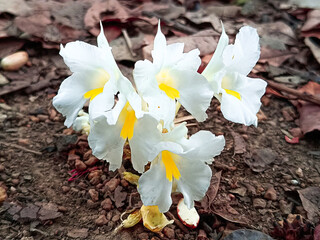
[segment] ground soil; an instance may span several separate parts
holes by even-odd
[[[0,239],[93,239],[98,240],[111,239],[195,239],[204,235],[211,239],[218,239],[237,228],[250,228],[269,233],[273,228],[273,223],[286,217],[289,213],[299,214],[307,219],[307,214],[301,203],[297,190],[313,186],[319,187],[320,179],[319,134],[315,133],[302,138],[298,144],[290,144],[285,141],[285,132],[297,126],[298,114],[290,101],[270,95],[264,97],[258,127],[246,127],[242,125],[231,123],[224,119],[220,111],[218,102],[214,99],[208,111],[208,119],[201,124],[193,120],[188,121],[190,135],[200,130],[208,130],[217,135],[223,134],[226,139],[226,146],[221,155],[216,158],[212,166],[213,174],[223,171],[214,206],[213,212],[204,210],[200,202],[195,205],[201,214],[201,221],[198,228],[185,230],[175,223],[165,228],[163,232],[158,234],[149,231],[140,223],[132,228],[114,232],[121,222],[121,214],[126,210],[141,204],[135,186],[122,179],[122,171],[110,172],[106,163],[100,161],[85,169],[90,170],[72,181],[68,181],[74,172],[70,172],[75,168],[75,159],[86,161],[91,155],[85,136],[66,128],[63,124],[64,118],[53,109],[52,102],[61,81],[70,73],[64,68],[57,51],[39,50],[39,46],[29,45],[27,49],[35,49],[31,58],[32,67],[25,66],[17,73],[23,76],[37,68],[44,69],[46,75],[50,72],[55,72],[57,79],[49,87],[27,94],[22,91],[9,94],[2,97],[0,107],[0,119],[4,119],[0,125],[0,184],[6,188],[8,198],[0,208]],[[133,171],[126,149],[124,164],[126,170]],[[106,199],[111,199],[111,206],[105,206],[102,202]],[[177,218],[175,211],[176,200],[170,211]],[[186,111],[180,110],[179,117],[188,115]],[[97,219],[105,216],[106,221],[101,224]],[[292,118],[288,118],[288,111]]]

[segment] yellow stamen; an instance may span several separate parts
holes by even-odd
[[[225,88],[226,93],[231,95],[239,99],[240,100],[241,100],[241,96],[240,93],[237,92],[232,90],[226,89]]]
[[[180,97],[180,93],[179,92],[175,87],[174,81],[172,77],[170,76],[168,71],[164,70],[161,71],[161,72],[157,74],[156,78],[160,89],[165,92],[168,97],[172,99],[178,98]]]
[[[103,88],[110,78],[110,75],[103,69],[99,68],[97,69],[96,69],[95,73],[93,76],[94,81],[96,85],[95,86],[96,88],[89,91],[84,94],[84,98],[89,99],[89,97],[91,102],[97,95],[98,95],[103,92]]]
[[[172,177],[176,178],[178,181],[181,175],[178,168],[177,167],[173,159],[174,156],[168,151],[162,151],[162,160],[165,166],[166,170],[166,177],[171,183],[172,181]]]
[[[119,117],[120,119],[120,120],[124,121],[124,122],[120,135],[123,139],[130,139],[133,137],[134,129],[134,125],[137,119],[135,115],[135,113],[131,106],[130,106],[128,102],[127,102],[125,106],[121,112]]]
[[[165,92],[168,97],[172,99],[180,98],[180,94],[179,91],[174,88],[167,85],[163,83],[162,82],[159,86],[160,89]]]
[[[103,88],[95,88],[97,89],[93,89],[89,91],[84,94],[84,98],[90,98],[90,102],[91,101],[99,94],[103,92]]]

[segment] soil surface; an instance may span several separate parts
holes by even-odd
[[[134,172],[130,160],[129,147],[125,147],[123,168],[115,172],[108,171],[108,164],[93,158],[85,136],[63,126],[64,118],[52,107],[52,99],[55,95],[62,80],[70,74],[56,50],[43,49],[38,43],[29,42],[24,48],[30,54],[30,64],[13,73],[0,70],[1,74],[12,80],[17,74],[21,80],[36,74],[41,82],[49,78],[52,82],[40,90],[17,91],[0,97],[0,186],[5,187],[8,197],[0,208],[0,239],[92,239],[96,240],[115,239],[220,239],[236,229],[249,228],[270,234],[274,223],[292,214],[299,214],[315,227],[319,216],[311,208],[307,208],[301,195],[308,194],[298,191],[320,186],[320,136],[316,131],[301,137],[298,144],[288,143],[284,138],[292,128],[299,132],[299,113],[289,100],[269,94],[265,95],[262,100],[263,104],[259,113],[259,127],[249,127],[229,122],[222,117],[218,101],[214,100],[207,112],[209,117],[204,123],[198,123],[194,120],[188,120],[189,134],[193,134],[200,130],[208,130],[217,135],[224,135],[226,139],[225,149],[212,165],[213,176],[211,188],[218,191],[210,208],[206,207],[211,196],[206,196],[204,201],[195,203],[202,219],[197,229],[188,229],[179,222],[176,212],[176,205],[180,195],[173,195],[174,203],[167,217],[176,219],[175,223],[166,227],[160,234],[153,233],[144,228],[141,222],[131,229],[114,230],[121,224],[121,213],[142,205],[135,186],[122,179],[123,170]],[[119,63],[124,72],[129,72],[133,65],[123,61]],[[293,67],[295,63],[287,59],[282,66]],[[179,112],[178,117],[189,116],[183,109]],[[313,67],[317,62],[309,59]],[[269,11],[275,11],[268,5]]]

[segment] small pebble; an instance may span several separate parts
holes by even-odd
[[[298,177],[303,178],[303,172],[301,168],[298,168],[295,173],[296,173]]]
[[[108,221],[105,216],[106,215],[101,215],[95,220],[95,224],[98,226],[102,226],[107,224],[108,222]]]
[[[4,165],[0,164],[0,172],[3,172],[5,169]]]
[[[273,200],[274,202],[277,198],[277,194],[274,188],[272,187],[270,187],[266,192],[264,196],[264,198],[268,200]]]
[[[254,200],[253,198],[253,207],[258,209],[262,209],[266,207],[267,202],[263,199],[259,198],[255,198]]]
[[[299,185],[299,181],[298,181],[294,179],[289,182],[293,185]]]
[[[174,239],[175,237],[175,233],[173,229],[168,227],[165,227],[163,230],[164,235],[170,239]]]
[[[91,198],[93,202],[97,202],[99,199],[99,193],[94,189],[89,189],[89,191],[88,191]]]
[[[65,193],[69,192],[70,191],[70,187],[68,186],[62,186],[62,192]]]

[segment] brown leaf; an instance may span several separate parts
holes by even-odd
[[[16,52],[18,50],[24,45],[25,41],[20,39],[12,38],[3,38],[5,39],[0,39],[0,58],[2,58],[10,54],[12,54]]]
[[[305,43],[310,49],[313,55],[320,65],[320,39],[319,41],[315,41],[315,39],[308,37],[307,39],[306,37],[304,41]]]
[[[292,101],[293,103],[297,108],[300,116],[299,120],[299,124],[302,132],[304,134],[311,132],[315,130],[319,130],[320,132],[320,106],[312,103],[300,100],[298,101]],[[297,90],[299,91],[307,94],[320,96],[320,84],[317,83],[312,81],[309,81],[308,83],[299,89]]]
[[[307,16],[307,20],[301,29],[301,31],[308,31],[313,29],[314,28],[318,28],[320,24],[320,10],[316,9],[318,10],[313,10],[309,12],[308,12]]]
[[[212,176],[208,190],[205,196],[201,202],[201,207],[206,211],[211,211],[211,206],[217,194],[219,188],[221,177],[221,175],[222,171],[220,171],[216,173]]]
[[[265,47],[261,47],[261,55],[259,61],[261,63],[269,63],[269,64],[277,67],[281,66],[283,62],[290,58],[295,54],[289,51],[282,51],[274,49],[267,48]]]
[[[271,166],[268,166],[275,161],[277,157],[277,155],[272,149],[268,148],[264,148],[262,149],[257,149],[253,152],[252,157],[251,159],[245,159],[245,162],[253,171],[258,172],[262,172]]]
[[[122,192],[122,189],[124,189],[120,186],[116,186],[118,187],[115,189],[114,195],[114,199],[116,207],[119,208],[123,206],[124,206],[124,201],[127,197],[127,193],[126,192]]]
[[[319,217],[320,215],[320,210],[319,212],[320,206],[320,197],[319,199],[320,193],[320,188],[318,187],[308,187],[308,188],[300,190],[298,190],[299,195],[304,209],[306,210],[308,219],[313,222],[315,222],[317,217]]]
[[[121,20],[119,21],[124,22],[131,16],[129,16],[127,8],[122,5],[116,0],[110,0],[108,1],[95,1],[85,14],[84,21],[86,28],[88,28],[89,32],[96,36],[98,35],[99,31],[100,28],[98,24],[100,20]],[[102,16],[103,13],[107,13],[109,14],[104,14],[104,16]]]
[[[239,134],[235,132],[229,128],[229,130],[234,140],[234,155],[237,154],[242,154],[246,152],[246,143],[242,136]]]

